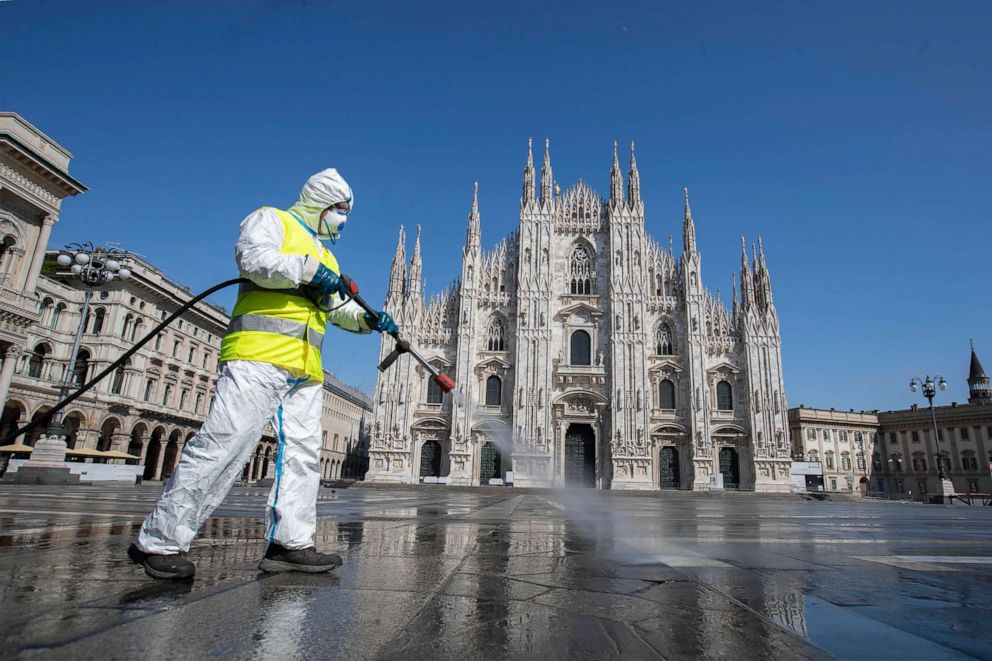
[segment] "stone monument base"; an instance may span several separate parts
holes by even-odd
[[[8,484],[64,485],[80,483],[80,475],[71,473],[69,467],[39,466],[32,466],[24,464],[15,472],[7,472],[4,476],[2,482]]]

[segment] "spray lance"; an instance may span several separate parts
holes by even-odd
[[[379,371],[383,372],[391,366],[401,354],[408,353],[429,372],[434,380],[443,392],[450,392],[456,387],[456,383],[448,376],[440,372],[433,366],[406,341],[399,332],[393,332],[392,336],[396,341],[395,347],[391,353],[386,356],[378,366]],[[373,325],[378,321],[379,315],[359,294],[358,286],[352,279],[342,274],[340,277],[347,290],[349,295],[369,316]]]
[[[0,445],[11,443],[16,438],[44,424],[57,412],[63,409],[92,388],[122,365],[143,346],[150,341],[172,322],[204,298],[224,288],[238,284],[251,283],[248,278],[236,278],[219,283],[202,292],[181,306],[156,326],[115,361],[74,392],[63,399],[54,407],[23,427],[13,430],[0,440]],[[441,373],[432,366],[404,340],[399,333],[391,334],[396,340],[396,348],[379,364],[379,370],[384,371],[403,353],[409,353],[428,370],[434,379],[444,392],[450,392],[457,384],[449,377]],[[373,324],[377,322],[379,315],[359,296],[357,284],[348,276],[340,275],[341,280],[345,283],[350,297],[358,303],[370,316]]]

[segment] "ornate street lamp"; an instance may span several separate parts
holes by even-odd
[[[937,375],[934,380],[928,375],[924,380],[914,377],[910,380],[909,388],[913,392],[917,392],[918,388],[922,388],[922,394],[928,401],[936,449],[936,460],[938,472],[939,488],[938,502],[942,502],[954,493],[954,488],[952,483],[945,474],[940,447],[940,440],[936,422],[933,401],[938,386],[941,391],[946,391],[947,386],[946,382],[942,376]]]
[[[67,397],[73,384],[81,339],[84,333],[94,289],[111,282],[116,278],[127,281],[132,275],[130,264],[131,254],[114,247],[95,247],[91,242],[67,244],[57,257],[56,264],[65,271],[59,271],[58,275],[81,283],[85,289],[84,302],[64,378],[59,387],[59,404]],[[64,461],[66,449],[63,413],[60,409],[51,417],[45,435],[37,442],[27,465],[51,467],[61,466]]]

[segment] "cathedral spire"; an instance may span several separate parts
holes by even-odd
[[[417,234],[414,248],[410,263],[408,282],[408,292],[411,297],[416,297],[422,295],[423,288],[422,277],[422,266],[420,236],[421,234],[421,227],[418,223],[417,228]]]
[[[641,201],[640,194],[640,179],[636,161],[634,141],[631,141],[630,150],[630,168],[628,174],[628,197],[632,206],[638,205]]]
[[[623,177],[619,165],[617,149],[618,147],[617,141],[614,141],[613,150],[613,162],[611,172],[611,203],[616,204],[622,203],[624,198],[623,187]]]
[[[532,138],[528,138],[528,149],[527,160],[524,173],[522,205],[525,206],[535,201],[535,172],[532,148]]]
[[[546,138],[545,143],[545,147],[544,162],[541,171],[541,198],[542,204],[549,204],[552,200],[553,180],[553,176],[550,157],[550,140]]]
[[[770,280],[770,274],[767,268],[763,251],[762,239],[759,235],[758,240],[758,268],[756,275],[761,292],[761,298],[764,305],[768,306],[772,305],[772,298]]]
[[[467,253],[472,251],[479,252],[481,249],[481,225],[478,201],[478,183],[477,180],[474,184],[473,200],[470,213],[468,219],[465,252]]]
[[[734,318],[737,318],[739,304],[738,297],[738,291],[737,287],[736,274],[732,274],[732,289],[733,293],[732,300],[732,313]]]
[[[692,253],[696,252],[696,239],[694,222],[691,213],[687,188],[684,188],[684,195],[685,199],[684,208],[683,239],[683,247],[684,253]]]
[[[747,309],[753,302],[753,282],[748,262],[745,239],[742,234],[740,238],[742,251],[741,256],[740,283],[741,303],[742,309]]]
[[[969,386],[969,404],[977,404],[992,405],[992,386],[989,379],[982,366],[974,349],[974,344],[972,339],[971,344],[971,351],[969,375],[967,382]]]
[[[403,225],[400,225],[397,244],[391,268],[389,288],[387,294],[387,298],[398,296],[402,297],[405,293],[404,286],[406,273],[405,244],[406,237]]]

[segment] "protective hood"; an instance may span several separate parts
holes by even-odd
[[[301,218],[311,230],[319,234],[320,216],[322,211],[332,205],[342,202],[349,202],[353,209],[354,203],[354,196],[351,188],[348,184],[334,168],[328,168],[310,177],[303,187],[298,200],[289,210]]]

